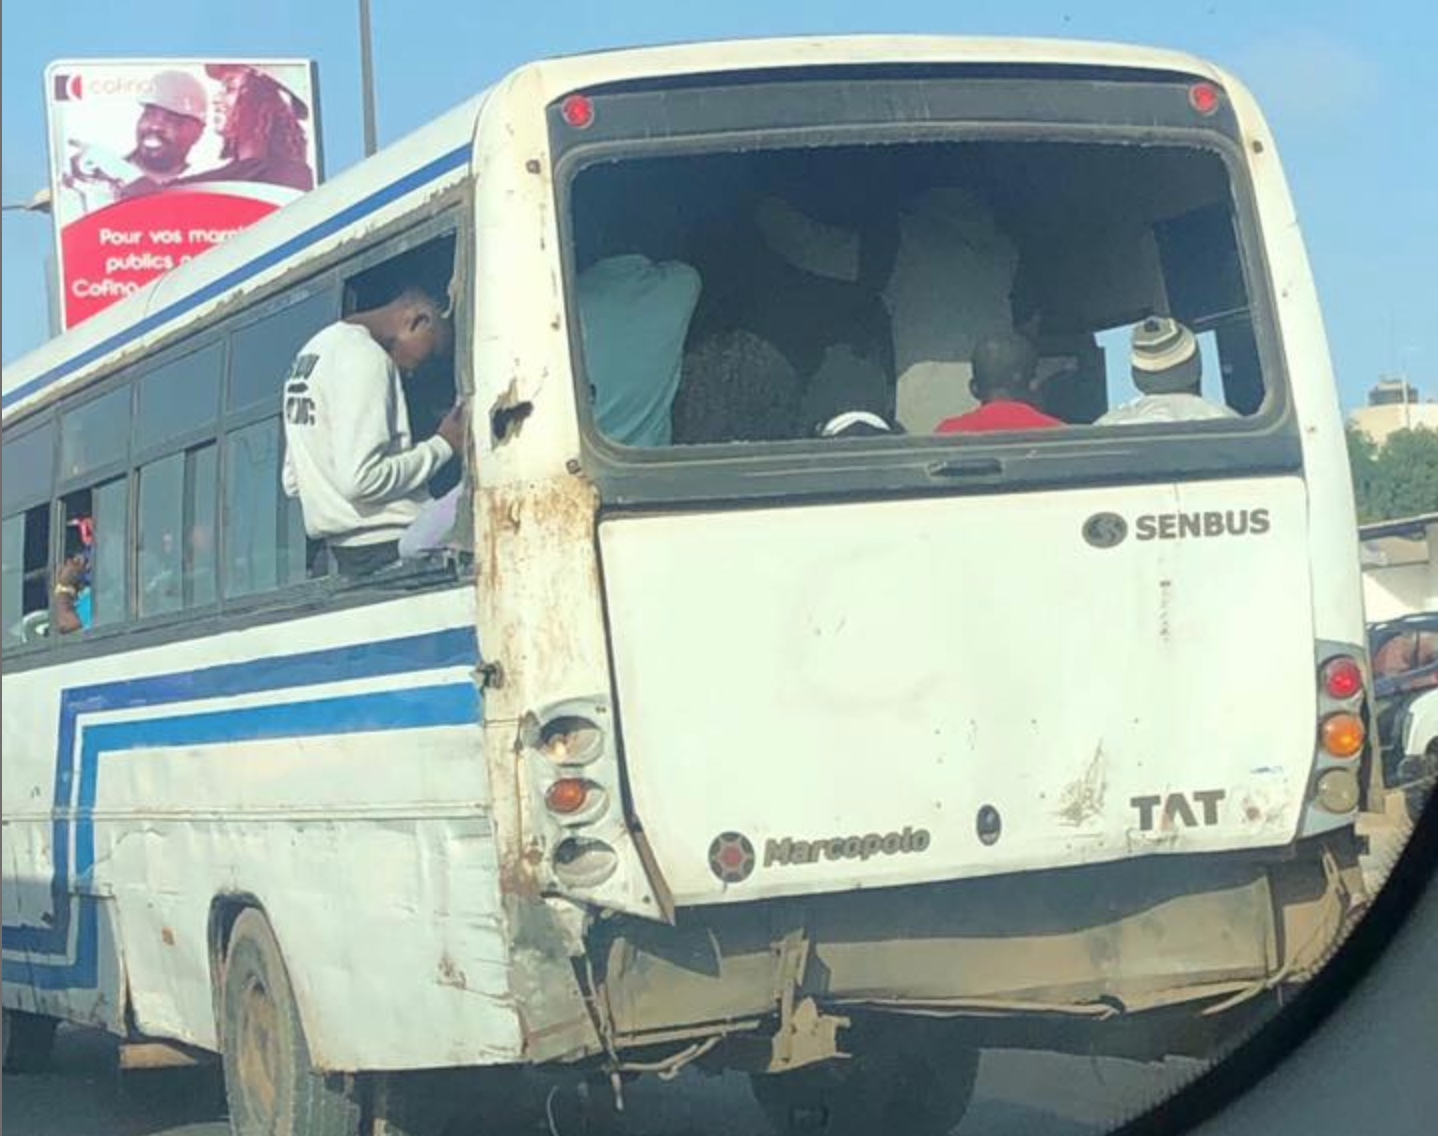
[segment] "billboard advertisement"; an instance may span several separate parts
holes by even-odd
[[[314,63],[310,60],[77,60],[52,63],[45,75],[62,325],[68,329],[314,187],[322,177]]]

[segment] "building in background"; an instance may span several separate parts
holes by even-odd
[[[1366,617],[1370,623],[1424,611],[1438,611],[1438,565],[1433,554],[1438,548],[1438,512],[1399,520],[1379,522],[1359,527]]]
[[[1421,427],[1438,430],[1438,403],[1422,401],[1418,389],[1404,378],[1381,378],[1369,392],[1367,405],[1350,413],[1349,424],[1365,433],[1378,445],[1382,445],[1391,434],[1399,430]]]

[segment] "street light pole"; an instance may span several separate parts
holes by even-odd
[[[369,0],[359,0],[360,44],[363,97],[365,156],[373,155],[377,149],[376,116],[372,50],[370,7]]]
[[[36,191],[27,202],[11,203],[0,205],[0,211],[11,211],[49,214],[52,210],[52,199],[50,190],[45,188]]]

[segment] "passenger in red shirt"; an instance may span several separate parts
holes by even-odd
[[[1063,426],[1062,421],[1044,413],[1035,406],[1037,399],[1034,380],[1037,363],[1037,351],[1028,339],[1016,333],[986,338],[977,345],[972,363],[973,371],[970,389],[981,405],[965,414],[943,420],[936,429],[937,434],[1018,431]]]

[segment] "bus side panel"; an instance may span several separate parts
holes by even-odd
[[[1234,103],[1244,134],[1260,229],[1266,250],[1272,293],[1294,404],[1303,425],[1304,474],[1310,503],[1307,529],[1315,638],[1320,640],[1360,645],[1365,642],[1354,499],[1343,424],[1322,316],[1297,216],[1272,134],[1250,93],[1230,75],[1221,80]]]
[[[56,857],[37,840],[17,842],[20,861],[5,879],[44,911],[7,913],[5,944],[6,1005],[20,1005],[25,988],[38,990],[48,1013],[94,1022],[96,1001],[115,1002],[127,983],[139,1032],[215,1048],[209,933],[214,903],[255,903],[266,911],[282,946],[315,1061],[330,1069],[395,1069],[511,1061],[520,1053],[520,1026],[509,988],[507,932],[500,901],[489,789],[483,759],[472,592],[456,589],[139,651],[90,658],[6,676],[7,814],[24,793],[32,830],[54,818]],[[115,909],[124,962],[118,948],[85,913]],[[44,927],[63,927],[68,938],[44,942]],[[87,903],[85,894],[115,896],[110,904]]]

